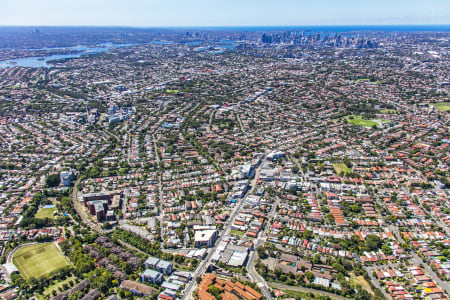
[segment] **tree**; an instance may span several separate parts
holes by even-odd
[[[367,236],[365,244],[366,248],[367,248],[372,251],[377,249],[380,248],[381,244],[381,239],[376,235],[375,235],[372,234]]]
[[[397,200],[397,193],[395,192],[394,191],[391,195],[391,200],[392,202],[396,202]]]
[[[58,174],[52,174],[48,176],[46,180],[46,183],[48,187],[57,187],[60,183],[60,178]]]
[[[321,256],[320,254],[316,254],[315,256],[314,254],[313,261],[312,259],[313,264],[317,264],[321,263]]]
[[[352,243],[356,245],[358,245],[361,240],[361,238],[357,235],[352,235],[350,240],[351,240]]]
[[[308,271],[305,275],[308,281],[308,282],[312,282],[314,279],[314,274],[312,272]]]
[[[277,278],[279,278],[280,277],[282,273],[280,268],[276,267],[278,268],[275,268],[274,273]]]
[[[368,300],[372,299],[371,295],[365,290],[360,286],[358,284],[357,289],[357,294],[355,296],[355,300]]]
[[[217,299],[222,299],[221,294],[222,293],[221,290],[213,285],[212,285],[208,288],[208,292],[212,295]]]
[[[326,217],[329,223],[334,223],[334,219],[335,220],[333,215],[331,213],[326,216]]]
[[[313,232],[309,230],[305,230],[303,233],[303,239],[307,239],[308,240],[313,238],[314,236]]]
[[[353,168],[351,167],[353,166],[349,158],[348,157],[344,157],[343,160],[344,164],[349,168]]]
[[[346,272],[344,266],[337,262],[336,262],[332,264],[332,267],[339,273],[346,274]]]
[[[393,250],[386,244],[384,244],[381,249],[382,249],[383,253],[386,255],[391,255],[393,254]]]
[[[257,250],[258,256],[262,259],[266,258],[267,256],[265,249],[263,246],[258,246],[256,250]]]

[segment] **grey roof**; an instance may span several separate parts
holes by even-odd
[[[164,269],[169,267],[169,266],[173,264],[167,261],[161,260],[157,263],[157,267],[160,268]]]
[[[159,258],[152,257],[148,257],[145,262],[145,264],[148,264],[156,266],[160,260]]]
[[[93,202],[95,209],[96,212],[103,211],[104,211],[103,203],[99,201],[94,201],[96,202]]]
[[[176,291],[180,289],[180,286],[176,284],[168,282],[169,281],[166,281],[161,284],[161,287],[172,290]]]
[[[141,276],[147,277],[148,278],[157,279],[157,278],[162,276],[163,275],[159,272],[154,270],[148,269],[146,269],[142,274],[141,272]]]

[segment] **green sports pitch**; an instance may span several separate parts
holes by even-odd
[[[380,123],[384,123],[389,121],[381,119],[373,120],[367,120],[362,118],[362,116],[358,115],[348,115],[350,116],[346,116],[345,119],[350,124],[352,124],[365,127],[372,127],[374,126],[379,127],[380,125]]]
[[[446,112],[450,111],[450,102],[444,102],[440,103],[436,103],[430,104],[434,106],[439,110],[445,112]]]
[[[43,243],[35,245],[26,246],[17,250],[13,257],[13,262],[23,277],[27,280],[31,278],[38,278],[48,276],[49,274],[62,268],[71,265],[69,261],[58,248],[54,243]]]

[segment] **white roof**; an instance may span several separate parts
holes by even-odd
[[[200,231],[196,231],[195,233],[195,237],[194,237],[196,242],[200,242],[204,241],[206,242],[210,240],[211,240],[212,236],[216,233],[216,230],[204,230]]]
[[[18,272],[18,270],[14,264],[12,263],[7,263],[3,265],[8,273],[9,274],[13,273],[14,272]]]

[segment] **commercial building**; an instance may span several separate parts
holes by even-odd
[[[214,243],[217,237],[217,230],[202,230],[200,231],[196,231],[195,234],[194,238],[195,242],[195,247],[200,247],[205,246],[209,247],[213,246]]]

